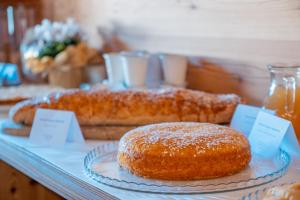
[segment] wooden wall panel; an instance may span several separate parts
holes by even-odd
[[[26,176],[12,167],[0,160],[0,175],[1,179],[0,184],[0,200],[36,200],[34,199],[43,200],[62,200],[63,198],[54,193],[30,178]]]
[[[19,51],[21,42],[27,29],[40,22],[43,17],[43,13],[41,8],[42,4],[41,0],[1,0],[0,3],[0,62],[9,62],[17,64],[20,64],[20,56]],[[12,32],[9,31],[9,27],[11,27]],[[7,12],[9,8],[10,12]],[[13,16],[10,18],[9,16]]]
[[[205,58],[206,63],[213,64],[203,69],[203,62],[193,62],[188,74],[189,87],[217,92],[224,91],[232,91],[243,95],[248,98],[251,103],[260,104],[267,91],[269,78],[266,65],[270,63],[300,63],[300,0],[218,0],[214,1],[208,0],[88,0],[73,0],[71,6],[67,0],[54,0],[55,19],[62,19],[68,16],[73,16],[80,22],[91,35],[92,44],[98,43],[97,27],[109,27],[115,31],[121,39],[134,49],[144,49],[154,52],[165,52],[183,54],[201,59]],[[222,78],[225,72],[226,82]]]

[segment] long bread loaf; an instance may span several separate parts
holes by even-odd
[[[79,90],[74,90],[55,93],[43,98],[35,98],[24,101],[17,104],[10,110],[10,116],[14,122],[29,125],[33,123],[35,113],[38,108],[50,109],[69,110],[75,112],[80,125],[140,125],[163,122],[193,121],[197,122],[226,123],[230,122],[232,116],[236,106],[242,100],[238,96],[233,94],[219,95],[185,89],[161,89],[157,90],[128,90],[124,91],[92,90],[87,91]]]

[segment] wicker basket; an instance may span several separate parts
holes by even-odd
[[[84,67],[76,68],[69,66],[65,65],[67,66],[63,66],[52,68],[53,69],[49,70],[48,79],[50,85],[56,86],[60,86],[66,88],[79,88],[81,83],[84,82]]]

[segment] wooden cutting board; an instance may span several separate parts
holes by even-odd
[[[83,135],[85,139],[102,140],[118,140],[128,131],[133,129],[137,127],[138,126],[81,126],[81,128]],[[8,120],[5,120],[1,125],[0,129],[4,130],[4,133],[11,135],[27,137],[29,136],[31,130],[31,126],[24,126],[17,124],[14,123]]]

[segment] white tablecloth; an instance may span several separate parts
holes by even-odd
[[[87,176],[84,171],[83,160],[88,151],[89,151],[98,145],[109,141],[86,141],[86,143],[81,145],[75,144],[68,144],[63,147],[58,148],[34,147],[29,143],[28,138],[5,135],[1,131],[0,136],[0,158],[24,173],[68,199],[99,199],[99,197],[106,199],[112,199],[116,198],[123,199],[216,199],[254,199],[255,191],[270,187],[273,185],[278,185],[291,182],[300,181],[300,158],[292,158],[292,162],[286,174],[274,182],[257,187],[239,191],[210,194],[177,195],[167,194],[158,194],[137,192],[114,188],[94,181]]]

